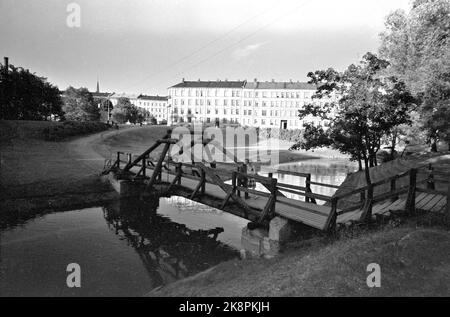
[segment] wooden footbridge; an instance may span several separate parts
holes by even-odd
[[[217,168],[215,163],[208,164],[199,162],[186,163],[174,161],[169,154],[170,147],[178,143],[179,139],[171,139],[169,133],[139,156],[118,152],[115,161],[108,164],[103,174],[111,174],[116,180],[125,180],[139,185],[147,193],[182,196],[201,203],[245,218],[265,226],[273,217],[278,216],[324,231],[333,230],[337,224],[343,224],[354,221],[369,221],[377,217],[383,217],[400,212],[413,213],[417,210],[450,213],[450,174],[445,171],[436,171],[429,165],[409,170],[374,183],[342,194],[329,196],[312,193],[311,185],[327,187],[337,189],[339,186],[311,181],[311,174],[274,170],[274,173],[298,176],[304,186],[278,182],[271,172],[268,176],[248,174],[246,165],[240,161],[223,168]],[[262,190],[250,189],[247,184],[250,177],[261,185]],[[150,155],[160,146],[164,148],[157,159],[152,159]],[[199,140],[192,143],[200,142],[204,145],[211,144],[211,140]],[[288,198],[288,194],[293,194],[304,199]],[[233,156],[222,148],[221,150],[228,156]]]

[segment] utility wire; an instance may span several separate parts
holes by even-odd
[[[171,69],[177,65],[190,58],[213,44],[226,37],[243,26],[247,24],[257,18],[263,15],[279,5],[278,2],[277,4],[253,16],[245,21],[234,27],[218,37],[210,41],[188,54],[177,60],[164,69],[157,72],[142,79],[134,84],[127,87],[127,89],[136,86],[136,85],[153,78]]]
[[[183,74],[187,71],[197,67],[198,66],[204,63],[226,51],[231,48],[243,42],[261,31],[266,28],[280,20],[280,19],[290,15],[297,11],[297,10],[313,0],[306,0],[299,5],[293,8],[288,10],[286,13],[281,15],[249,34],[243,38],[232,44],[227,46],[213,54],[195,64],[181,72],[175,75],[174,77],[177,77]]]

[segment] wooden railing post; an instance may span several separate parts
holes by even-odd
[[[120,153],[122,152],[117,152],[117,168],[120,169]]]
[[[331,200],[331,208],[330,215],[325,226],[324,230],[329,231],[333,231],[336,229],[337,217],[337,207],[338,199],[337,197],[333,197]]]
[[[272,205],[270,209],[270,213],[272,216],[275,212],[275,209],[277,197],[277,179],[273,178],[273,174],[272,173],[271,180],[270,188],[272,199]]]
[[[405,209],[407,213],[411,214],[415,212],[415,195],[416,187],[417,169],[414,168],[410,170],[410,177],[408,195],[405,206]]]
[[[393,178],[390,183],[390,191],[392,192],[396,191],[396,178]],[[395,196],[390,199],[393,201],[394,201],[398,199],[398,198],[399,197]]]
[[[246,188],[248,188],[248,178],[246,175],[242,180],[242,184],[241,185]],[[245,173],[243,174],[247,175],[248,169],[246,164],[243,164],[242,167],[242,173]],[[249,197],[249,193],[247,192],[245,192],[244,197],[246,199],[250,198]]]
[[[201,195],[204,195],[205,194],[206,184],[206,173],[204,169],[202,169],[201,172],[201,177],[202,183],[201,188],[200,192],[201,190]]]
[[[448,182],[447,184],[448,188],[447,191],[447,195],[446,212],[448,217],[450,217],[450,182]]]
[[[127,153],[127,165],[131,164],[132,160],[132,153]]]
[[[374,188],[372,184],[370,184],[367,189],[367,195],[364,206],[363,212],[361,216],[361,221],[369,222],[371,220],[372,216],[372,210],[373,200]]]
[[[429,165],[429,169],[430,173],[428,177],[427,184],[427,188],[430,189],[434,190],[435,189],[434,174],[433,175],[434,169],[431,163]]]
[[[306,189],[306,193],[310,193],[311,191],[311,183],[310,185],[311,179],[311,174],[309,174],[306,176],[305,185]],[[306,196],[305,197],[305,202],[311,202],[310,197]]]

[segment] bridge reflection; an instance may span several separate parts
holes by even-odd
[[[142,261],[153,283],[152,287],[157,287],[205,270],[224,261],[234,258],[239,255],[237,251],[217,240],[217,235],[224,230],[220,228],[209,230],[192,230],[181,224],[173,222],[169,218],[156,214],[159,206],[158,198],[145,202],[137,200],[122,199],[111,203],[103,208],[104,217],[107,221],[108,227],[134,248]]]

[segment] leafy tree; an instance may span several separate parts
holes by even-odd
[[[450,84],[450,0],[415,0],[412,5],[412,9],[407,13],[402,10],[397,10],[386,18],[386,31],[381,34],[382,44],[380,48],[380,55],[390,61],[389,73],[401,79],[421,102],[418,110],[421,116],[418,128],[424,129],[432,151],[437,151],[437,142],[441,139],[446,140],[450,145],[449,126],[450,108],[449,104]]]
[[[63,109],[65,114],[64,116],[67,120],[78,121],[98,121],[100,116],[98,105],[95,104],[92,94],[88,90],[87,88],[79,88],[77,89],[70,86],[70,87],[66,89],[63,100],[64,100],[64,104]]]
[[[0,65],[0,119],[19,120],[46,120],[53,116],[61,116],[62,112],[61,108],[62,102],[60,97],[60,93],[57,87],[48,82],[46,78],[38,76],[21,67],[16,67],[10,65],[8,71],[4,65]]]
[[[147,115],[144,109],[139,108],[132,104],[128,98],[123,97],[118,99],[118,103],[112,112],[112,117],[114,121],[121,123],[129,122],[132,123],[142,123],[145,119]]]
[[[395,129],[400,125],[410,123],[409,113],[414,106],[412,96],[407,92],[405,84],[392,77],[379,77],[379,72],[387,67],[389,63],[368,52],[359,65],[351,65],[342,73],[338,72],[333,69],[318,71],[309,73],[310,82],[318,87],[313,99],[322,99],[326,102],[322,105],[315,102],[306,105],[299,113],[300,120],[311,116],[318,117],[329,123],[327,128],[304,122],[305,128],[302,139],[293,146],[294,150],[300,148],[307,150],[324,146],[329,146],[351,156],[352,160],[357,160],[361,168],[364,161],[367,184],[371,183],[369,168],[377,165],[376,155],[381,146],[382,137],[393,136]]]

